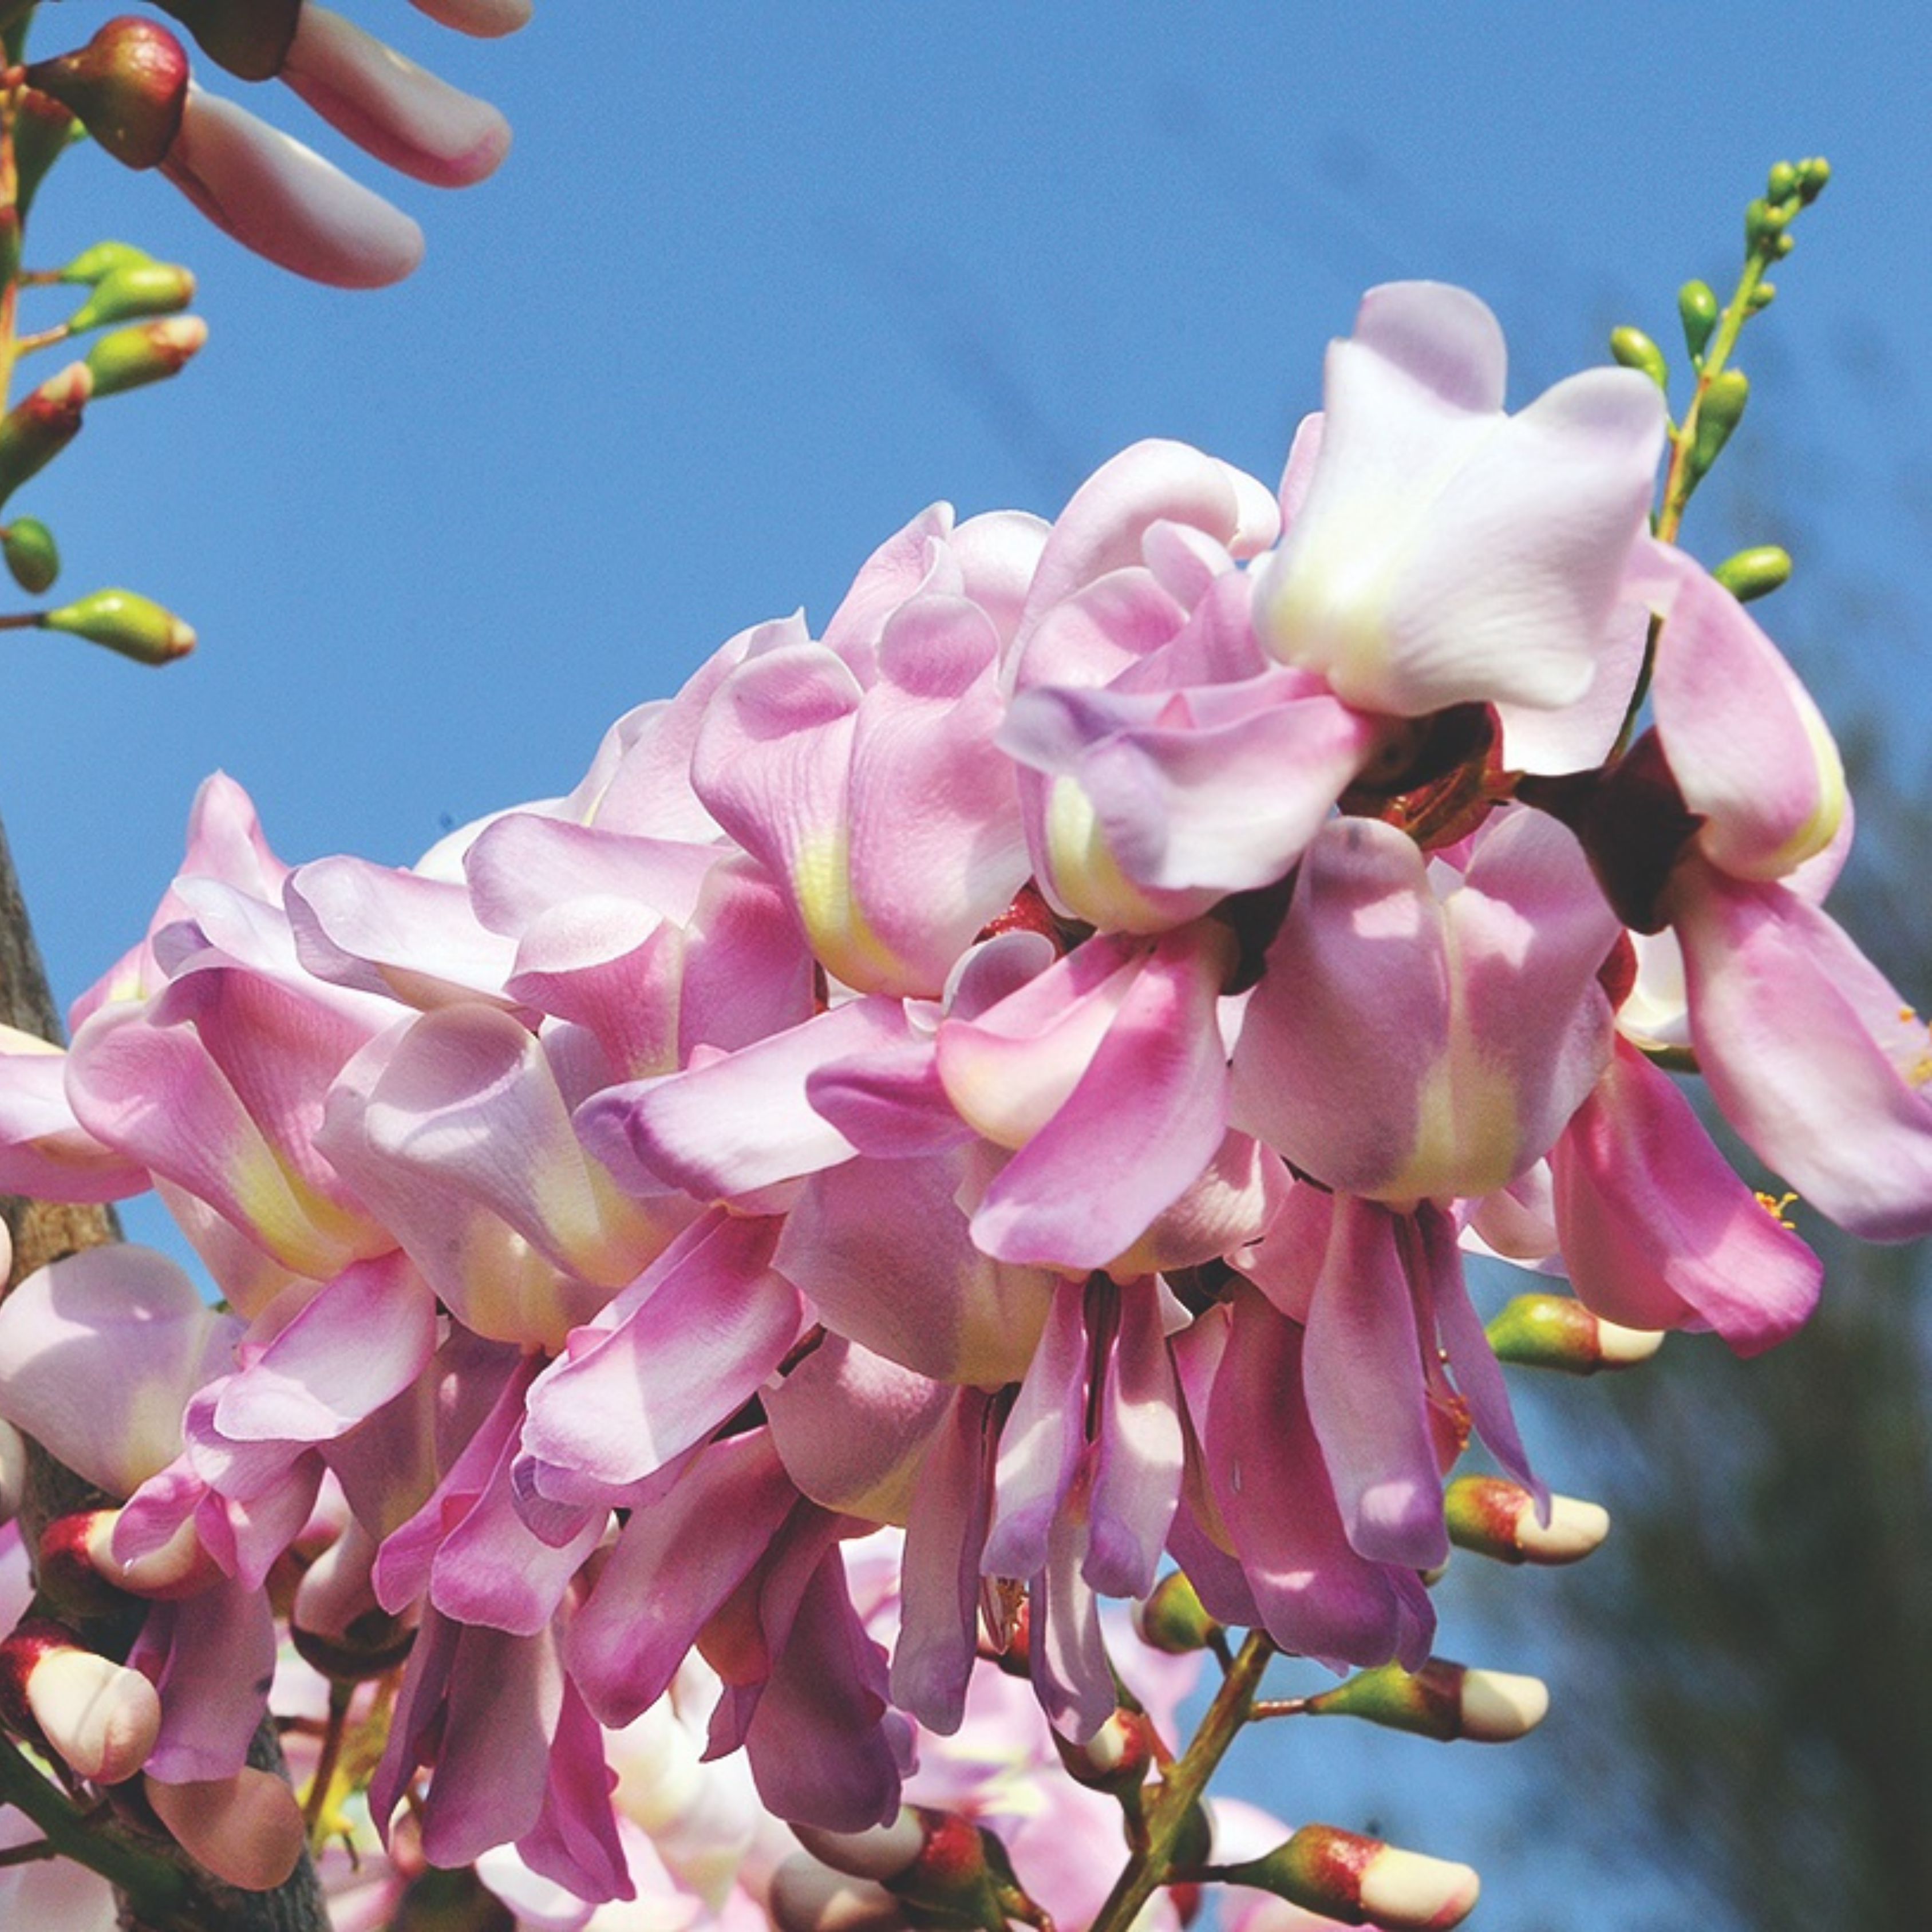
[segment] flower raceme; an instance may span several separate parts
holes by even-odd
[[[1664,426],[1654,388],[1627,372],[1589,372],[1507,416],[1499,332],[1462,291],[1411,284],[1372,292],[1274,490],[1180,444],[1144,442],[1102,466],[1055,520],[928,509],[879,547],[819,636],[794,617],[730,638],[674,697],[620,719],[572,790],[453,833],[413,868],[276,859],[238,785],[212,779],[195,805],[183,866],[140,942],[75,1006],[70,1052],[15,1040],[0,1052],[0,1188],[86,1201],[158,1190],[226,1299],[214,1315],[170,1267],[132,1249],[57,1261],[0,1308],[0,1413],[104,1488],[118,1510],[73,1546],[142,1609],[135,1656],[159,1706],[140,1769],[165,1786],[234,1778],[260,1704],[272,1580],[302,1564],[296,1640],[339,1670],[401,1674],[371,1792],[376,1821],[456,1864],[485,1852],[580,1901],[642,1882],[609,1807],[604,1741],[708,1682],[712,1752],[742,1747],[764,1803],[835,1844],[901,1829],[913,1731],[971,1732],[993,1653],[1032,1683],[1061,1750],[1099,1778],[1126,1734],[1104,1604],[1180,1564],[1208,1618],[1341,1669],[1427,1659],[1459,1457],[1477,1435],[1559,1542],[1462,1268],[1472,1248],[1568,1277],[1585,1307],[1622,1329],[1711,1328],[1742,1353],[1788,1334],[1818,1292],[1816,1259],[1725,1162],[1654,1051],[1688,1041],[1737,1128],[1824,1210],[1880,1237],[1932,1227],[1924,1031],[1819,907],[1850,832],[1840,770],[1815,706],[1736,600],[1642,526]],[[419,95],[365,97],[353,34],[304,8],[289,70],[384,144],[469,124]],[[902,1902],[866,1870],[798,1870],[766,1895],[802,1923],[857,1884],[886,1923]],[[886,1619],[862,1538],[903,1525]],[[513,24],[515,8],[430,8],[472,29]],[[1648,676],[1654,725],[1625,749],[1626,716]],[[137,1399],[91,1400],[104,1373]]]

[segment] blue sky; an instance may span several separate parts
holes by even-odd
[[[1178,435],[1274,478],[1296,418],[1318,400],[1320,351],[1374,281],[1420,274],[1465,282],[1498,310],[1514,346],[1515,400],[1600,355],[1609,325],[1634,320],[1672,342],[1676,284],[1735,273],[1740,208],[1778,156],[1823,152],[1837,172],[1743,354],[1755,396],[1714,503],[1694,510],[1686,540],[1712,560],[1743,542],[1788,536],[1800,553],[1795,586],[1766,610],[1836,718],[1883,717],[1896,770],[1923,778],[1917,566],[1932,536],[1932,436],[1917,331],[1932,302],[1924,183],[1932,178],[1932,38],[1882,8],[1364,4],[655,6],[620,0],[548,0],[516,40],[464,44],[391,0],[340,0],[364,23],[506,107],[518,137],[498,178],[464,194],[396,188],[430,233],[426,266],[397,290],[350,296],[284,278],[205,228],[165,186],[80,152],[56,173],[29,236],[29,260],[49,264],[110,233],[194,266],[212,340],[179,382],[101,404],[75,449],[14,502],[55,527],[73,591],[122,582],[163,598],[200,629],[197,655],[160,675],[50,637],[10,637],[12,694],[0,721],[0,804],[59,994],[70,998],[132,940],[171,873],[194,785],[218,765],[248,785],[285,858],[344,850],[405,862],[454,822],[572,784],[610,718],[674,684],[727,635],[800,605],[821,621],[870,548],[932,499],[1052,511],[1102,458],[1141,435]],[[109,10],[69,2],[43,19],[81,39]],[[329,153],[342,152],[292,99],[268,111]],[[1508,1874],[1494,1868],[1485,1924],[1512,1925]],[[1461,1762],[1440,1792],[1450,1816],[1472,1815]]]

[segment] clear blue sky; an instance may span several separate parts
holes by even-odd
[[[1918,332],[1931,304],[1932,37],[1886,7],[1292,4],[646,5],[628,0],[548,0],[516,40],[464,44],[392,0],[338,0],[365,23],[506,107],[517,142],[497,178],[467,194],[396,189],[430,233],[426,266],[398,290],[349,296],[283,278],[200,225],[166,188],[80,152],[55,175],[28,239],[35,263],[112,233],[194,266],[213,340],[179,383],[101,405],[76,448],[14,503],[54,526],[73,590],[124,582],[177,607],[202,632],[196,656],[161,675],[50,638],[16,635],[0,746],[0,802],[58,992],[70,998],[134,938],[172,871],[193,786],[220,765],[250,788],[284,857],[346,849],[398,863],[478,812],[569,786],[611,717],[675,682],[730,632],[799,605],[822,621],[866,551],[930,500],[1053,511],[1089,468],[1138,436],[1180,436],[1274,479],[1294,421],[1318,400],[1320,350],[1372,282],[1419,274],[1465,282],[1498,309],[1514,346],[1516,400],[1600,353],[1610,322],[1642,322],[1670,348],[1677,283],[1735,273],[1739,210],[1774,158],[1821,151],[1838,170],[1743,357],[1756,388],[1717,514],[1694,514],[1688,539],[1712,559],[1745,541],[1802,532],[1798,584],[1768,610],[1834,714],[1887,713],[1901,770],[1922,775],[1918,563],[1932,536],[1932,439]],[[1492,1766],[1492,1755],[1442,1780],[1444,1811],[1465,1821]],[[1491,1860],[1486,1926],[1517,1925],[1510,1872]],[[70,4],[44,18],[82,37],[109,9]],[[297,102],[279,100],[284,124],[339,154]],[[1317,1802],[1298,1780],[1274,1795],[1291,1815]],[[1486,1847],[1438,1826],[1435,1848]]]

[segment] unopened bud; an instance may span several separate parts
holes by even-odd
[[[287,1880],[301,1857],[305,1840],[306,1826],[293,1792],[283,1779],[262,1769],[246,1766],[230,1777],[177,1784],[165,1783],[151,1776],[144,1780],[144,1791],[156,1814],[184,1850],[207,1870],[243,1892],[271,1891]]]
[[[1190,1579],[1183,1572],[1173,1571],[1161,1579],[1150,1596],[1135,1609],[1135,1622],[1138,1635],[1149,1647],[1169,1654],[1190,1654],[1209,1646],[1224,1627],[1208,1613]]]
[[[0,418],[0,501],[50,462],[79,432],[86,405],[92,393],[92,376],[84,363],[76,362],[46,380]]]
[[[160,9],[182,22],[211,59],[236,76],[253,82],[271,79],[280,73],[295,36],[302,0],[155,0]]]
[[[1268,1891],[1308,1910],[1347,1924],[1372,1923],[1388,1932],[1448,1928],[1460,1923],[1476,1903],[1480,1885],[1477,1873],[1467,1866],[1413,1852],[1332,1826],[1310,1824],[1263,1858],[1226,1868],[1232,1882]]]
[[[132,244],[112,240],[106,240],[94,244],[73,258],[58,273],[58,280],[65,284],[92,286],[117,269],[149,263],[154,259],[144,250]]]
[[[1137,1790],[1144,1782],[1156,1760],[1156,1732],[1146,1713],[1123,1707],[1117,1709],[1088,1740],[1075,1744],[1054,1731],[1054,1741],[1064,1767],[1076,1783],[1112,1795]]]
[[[125,166],[138,170],[156,166],[167,153],[180,128],[188,83],[188,61],[178,41],[162,26],[137,16],[121,15],[104,24],[82,50],[27,66],[28,85],[58,101],[78,118],[105,152]]]
[[[895,1932],[908,1922],[901,1903],[878,1884],[837,1871],[802,1852],[780,1864],[770,1887],[769,1912],[777,1932]]]
[[[25,1439],[14,1425],[0,1418],[0,1523],[10,1522],[19,1512],[26,1486],[27,1453]]]
[[[1788,161],[1780,160],[1772,166],[1768,173],[1766,197],[1770,202],[1778,202],[1790,200],[1797,191],[1798,176],[1796,167]]]
[[[1622,326],[1612,330],[1608,342],[1613,359],[1622,366],[1638,370],[1651,379],[1660,389],[1668,389],[1669,368],[1658,345],[1644,332],[1631,326]]]
[[[1780,589],[1790,578],[1792,566],[1790,554],[1779,545],[1754,546],[1737,552],[1712,569],[1712,577],[1742,602],[1749,602]]]
[[[1796,165],[1797,190],[1801,202],[1807,206],[1816,199],[1828,184],[1831,172],[1828,161],[1822,156],[1802,158]]]
[[[118,393],[174,376],[203,346],[208,337],[207,324],[199,317],[176,316],[116,330],[98,339],[90,348],[86,362],[94,379],[94,394],[97,398]]]
[[[1450,1540],[1458,1546],[1510,1564],[1562,1564],[1580,1560],[1596,1550],[1609,1532],[1608,1513],[1596,1503],[1558,1495],[1550,1497],[1548,1522],[1539,1521],[1535,1499],[1528,1490],[1502,1478],[1468,1474],[1453,1480],[1445,1493],[1445,1516]]]
[[[100,1784],[116,1784],[134,1774],[152,1750],[160,1727],[161,1709],[154,1686],[141,1673],[77,1645],[71,1633],[50,1619],[29,1617],[0,1645],[0,1718],[10,1730],[38,1736],[80,1778]]]
[[[194,273],[182,265],[152,261],[128,264],[110,271],[94,285],[86,300],[68,320],[68,331],[74,334],[119,322],[173,314],[185,308],[194,294],[196,285]]]
[[[31,594],[39,595],[49,588],[58,576],[59,560],[55,540],[44,524],[31,518],[19,518],[0,532],[0,554],[15,582]]]
[[[1694,359],[1701,357],[1719,319],[1720,308],[1716,295],[1708,284],[1698,279],[1685,282],[1678,292],[1678,312],[1687,348]]]
[[[1729,368],[1720,370],[1705,388],[1699,407],[1691,463],[1700,476],[1709,470],[1742,418],[1748,399],[1750,382],[1742,371]]]
[[[1304,1708],[1310,1714],[1349,1716],[1440,1741],[1510,1742],[1524,1736],[1546,1715],[1549,1700],[1546,1686],[1534,1677],[1475,1669],[1432,1657],[1413,1675],[1393,1664],[1358,1674],[1331,1690],[1308,1699]]]
[[[52,610],[39,614],[34,621],[40,627],[79,636],[145,664],[160,665],[183,656],[192,650],[196,640],[193,628],[158,602],[134,592],[112,588],[99,590]]]
[[[1514,1365],[1554,1370],[1580,1376],[1629,1366],[1652,1357],[1661,1346],[1662,1334],[1630,1329],[1598,1317],[1574,1297],[1532,1292],[1513,1298],[1487,1325],[1487,1336],[1498,1360]]]
[[[947,1923],[976,1925],[988,1932],[1002,1932],[1012,1917],[1037,1918],[1037,1910],[1020,1889],[1004,1845],[994,1834],[958,1814],[929,1808],[908,1806],[893,1823],[858,1834],[835,1834],[794,1824],[794,1835],[813,1856],[836,1870],[877,1884],[917,1915],[930,1915]]]
[[[290,1635],[298,1652],[311,1666],[338,1682],[353,1683],[385,1674],[402,1662],[413,1644],[416,1626],[386,1610],[376,1597],[370,1577],[376,1546],[359,1526],[352,1522],[307,1569],[296,1591],[290,1618]]]
[[[1746,298],[1747,312],[1755,314],[1769,306],[1776,296],[1776,285],[1767,280],[1760,280],[1750,290]]]

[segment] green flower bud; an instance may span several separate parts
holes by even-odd
[[[1444,1520],[1451,1540],[1456,1546],[1510,1564],[1562,1565],[1582,1559],[1600,1546],[1609,1532],[1610,1519],[1600,1504],[1562,1496],[1551,1496],[1548,1522],[1539,1520],[1535,1498],[1527,1489],[1499,1476],[1466,1475],[1454,1479],[1445,1492]]]
[[[1728,368],[1720,370],[1705,388],[1698,409],[1696,434],[1690,458],[1693,470],[1700,477],[1711,468],[1742,417],[1749,395],[1749,382],[1742,370]]]
[[[180,129],[188,86],[188,61],[178,41],[163,27],[137,16],[122,14],[105,23],[82,50],[26,67],[28,85],[57,100],[79,118],[104,151],[128,167],[143,170],[157,166],[166,156]]]
[[[1708,284],[1697,279],[1685,282],[1678,292],[1678,308],[1688,350],[1694,358],[1701,357],[1719,319],[1720,307],[1716,295]]]
[[[1774,298],[1777,292],[1775,285],[1769,281],[1761,280],[1752,286],[1746,298],[1747,308],[1748,313],[1756,314],[1767,308]]]
[[[81,251],[58,272],[59,281],[93,286],[116,269],[149,264],[154,259],[140,248],[117,241],[103,240]]]
[[[155,0],[161,10],[183,23],[209,58],[239,78],[255,82],[272,78],[280,73],[295,36],[302,0]]]
[[[1648,334],[1632,326],[1622,326],[1612,330],[1609,340],[1611,356],[1618,364],[1646,374],[1661,389],[1668,389],[1669,367],[1657,344]]]
[[[58,576],[59,560],[54,538],[44,524],[33,518],[20,518],[0,532],[0,554],[16,584],[30,594],[38,596],[48,589]]]
[[[1547,1714],[1548,1689],[1538,1678],[1473,1669],[1432,1657],[1414,1675],[1392,1664],[1359,1673],[1334,1689],[1309,1699],[1304,1708],[1311,1714],[1342,1714],[1441,1741],[1510,1742],[1528,1732]]]
[[[1810,157],[1801,160],[1796,166],[1798,194],[1802,204],[1807,205],[1815,200],[1828,182],[1831,172],[1828,161],[1822,157]]]
[[[158,666],[184,656],[194,648],[196,634],[187,623],[153,600],[124,589],[100,590],[56,609],[40,614],[34,621],[40,627],[81,637],[143,664]]]
[[[1711,574],[1742,602],[1748,602],[1780,588],[1789,579],[1793,566],[1789,553],[1777,545],[1760,545],[1741,550],[1715,567]]]
[[[1579,1376],[1630,1366],[1654,1354],[1662,1343],[1660,1334],[1629,1329],[1601,1319],[1570,1296],[1531,1292],[1513,1298],[1487,1325],[1486,1334],[1498,1360],[1516,1365],[1550,1369]]]
[[[76,362],[47,379],[0,418],[0,502],[45,465],[79,432],[84,408],[92,392],[92,376],[85,364]]]
[[[94,393],[96,398],[114,394],[173,376],[203,346],[208,334],[206,322],[196,316],[172,316],[115,330],[98,338],[90,348],[86,362],[94,378]]]
[[[1150,1595],[1136,1608],[1135,1619],[1138,1633],[1149,1647],[1172,1654],[1189,1654],[1207,1647],[1223,1627],[1206,1612],[1192,1583],[1184,1574],[1176,1570],[1160,1579]]]
[[[74,334],[111,324],[174,313],[184,308],[194,296],[196,284],[193,272],[181,265],[152,262],[129,263],[109,271],[93,288],[87,299],[68,320],[68,331]]]
[[[1768,174],[1766,199],[1774,204],[1790,200],[1797,192],[1799,177],[1796,168],[1790,162],[1781,160],[1773,164]]]

